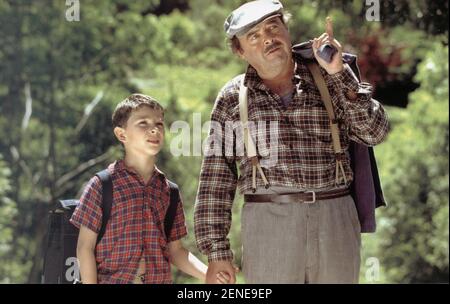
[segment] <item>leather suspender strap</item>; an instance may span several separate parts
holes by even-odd
[[[252,188],[253,192],[256,192],[256,171],[258,170],[265,185],[266,189],[270,186],[268,181],[259,163],[258,157],[256,151],[256,147],[254,142],[249,131],[248,122],[248,100],[247,96],[248,88],[244,84],[244,77],[240,83],[239,96],[239,103],[240,119],[243,127],[244,145],[247,152],[247,156],[251,159],[252,165]]]
[[[333,106],[329,92],[322,74],[321,73],[318,65],[314,62],[309,62],[307,66],[311,73],[318,88],[325,107],[329,116],[331,132],[333,144],[333,148],[336,156],[336,178],[335,182],[337,186],[340,182],[341,178],[338,176],[341,171],[344,183],[347,183],[342,161],[339,157],[343,152],[340,141],[339,132],[339,127],[334,113]]]
[[[247,156],[250,158],[257,156],[256,149],[255,145],[251,136],[250,135],[248,125],[248,107],[247,96],[248,88],[244,84],[242,79],[240,86],[239,95],[239,104],[240,116],[241,122],[243,126],[244,140],[244,144],[247,151]]]

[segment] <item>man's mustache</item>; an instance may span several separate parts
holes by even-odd
[[[266,54],[279,47],[282,45],[280,42],[275,42],[265,48],[264,53]]]

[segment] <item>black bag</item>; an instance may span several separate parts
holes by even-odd
[[[41,283],[46,284],[72,284],[80,282],[80,275],[76,256],[76,252],[79,230],[73,225],[69,221],[75,209],[80,202],[77,200],[60,200],[57,207],[49,212],[47,234],[47,238],[44,250],[43,265],[43,271]],[[104,235],[107,223],[109,219],[112,206],[112,194],[113,188],[110,174],[106,169],[95,174],[100,178],[102,185],[102,224],[97,239],[97,245]],[[168,180],[170,187],[170,203],[164,221],[164,228],[166,236],[170,233],[174,220],[179,199],[178,185]]]

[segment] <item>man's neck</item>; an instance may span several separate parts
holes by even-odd
[[[125,165],[140,175],[143,180],[144,180],[145,184],[147,184],[151,177],[153,173],[155,166],[155,156],[147,157],[143,158],[139,156],[134,155],[127,153],[124,159]]]
[[[263,83],[274,93],[280,96],[282,96],[286,95],[292,91],[294,86],[292,80],[294,73],[295,64],[292,60],[291,63],[287,69],[281,74],[269,79],[262,79]]]

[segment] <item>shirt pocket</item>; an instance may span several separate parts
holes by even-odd
[[[107,232],[113,243],[113,244],[120,240],[123,233],[124,233],[127,226],[131,225],[136,215],[134,214],[133,209],[131,205],[125,198],[118,198],[114,197],[114,200],[106,232]]]
[[[317,89],[311,88],[307,90],[303,104],[300,108],[296,109],[296,113],[294,113],[295,121],[295,128],[298,128],[304,140],[313,142],[318,141],[326,144],[331,143],[331,137],[330,120],[323,101]]]
[[[302,93],[303,105],[306,106],[318,106],[322,104],[323,106],[323,103],[322,98],[318,89],[316,85],[312,82],[306,81],[302,87],[303,91]]]
[[[114,196],[113,204],[105,235],[106,239],[105,241],[107,249],[103,257],[107,265],[109,265],[110,269],[117,269],[130,262],[134,254],[140,250],[138,242],[136,240],[142,238],[142,229],[137,228],[142,225],[142,213],[138,212],[138,205],[131,203],[138,198],[131,197],[119,196]]]

